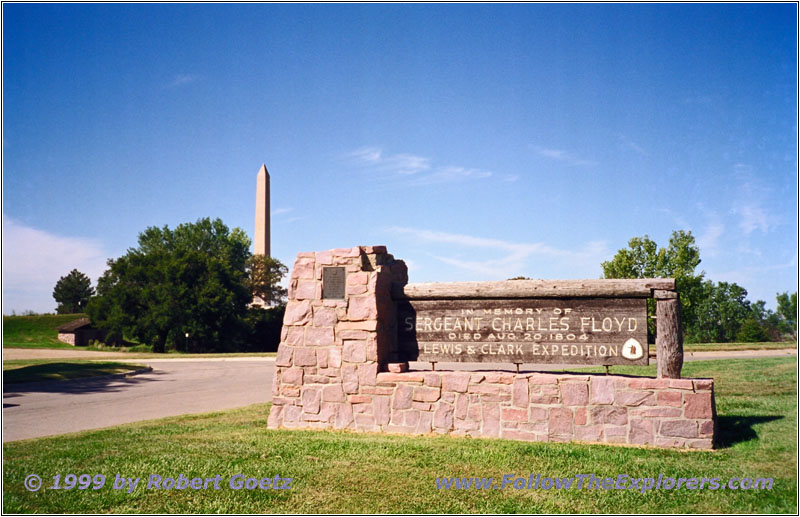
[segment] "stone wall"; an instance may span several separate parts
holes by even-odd
[[[75,346],[75,334],[70,332],[71,333],[58,333],[57,338],[59,341]]]
[[[408,371],[395,355],[397,329],[394,304],[390,297],[391,283],[407,283],[407,266],[387,253],[385,247],[373,246],[299,254],[291,274],[289,295],[273,384],[273,404],[268,421],[269,428],[346,429],[360,431],[417,434],[431,433],[535,441],[576,441],[651,445],[667,447],[712,448],[716,421],[712,379],[659,379],[618,376],[541,373]],[[322,267],[343,265],[346,269],[345,300],[331,300],[322,298]]]

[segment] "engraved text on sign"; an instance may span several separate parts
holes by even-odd
[[[583,364],[648,364],[647,323],[646,300],[634,298],[592,298],[586,299],[567,298],[559,299],[410,300],[398,303],[398,346],[408,360],[454,362],[568,363]]]

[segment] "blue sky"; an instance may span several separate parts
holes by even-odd
[[[76,267],[96,281],[108,258],[121,256],[147,226],[175,225],[210,215],[253,234],[256,172],[263,161],[272,175],[272,254],[291,267],[297,252],[380,243],[409,263],[411,282],[503,279],[520,275],[536,278],[598,278],[606,261],[632,237],[646,234],[664,246],[675,229],[691,230],[701,247],[701,268],[711,280],[736,282],[773,308],[775,293],[797,289],[797,7],[793,4],[553,4],[463,5],[41,4],[3,4],[3,313],[55,310],[52,289],[58,278]]]

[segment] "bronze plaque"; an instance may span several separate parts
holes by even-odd
[[[323,267],[323,273],[322,278],[323,282],[322,289],[322,299],[345,299],[345,284],[346,276],[345,267]]]
[[[413,300],[398,302],[398,348],[407,360],[443,362],[475,362],[595,364],[604,365],[631,364],[648,365],[647,318],[646,300],[641,298],[572,298],[550,299],[533,299],[429,300]]]

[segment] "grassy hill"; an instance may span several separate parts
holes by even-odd
[[[87,316],[83,314],[63,314],[51,315],[15,316],[3,316],[3,346],[10,347],[41,348],[75,348],[72,346],[57,340],[57,327],[72,321]]]

